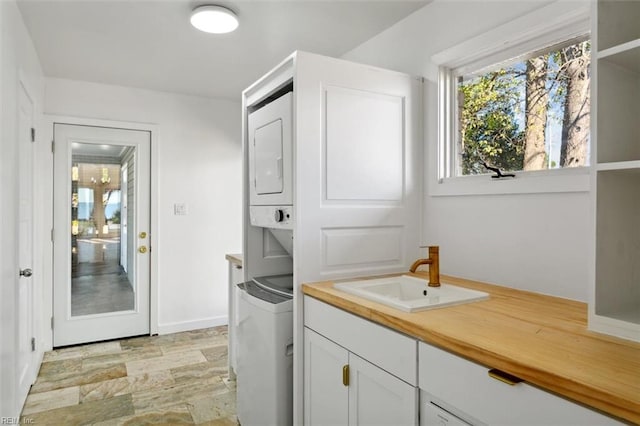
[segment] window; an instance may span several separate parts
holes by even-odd
[[[590,12],[588,4],[558,1],[543,7],[433,56],[431,60],[439,66],[438,115],[438,185],[430,190],[435,195],[446,195],[488,193],[548,192],[585,191],[589,189],[588,168],[590,152],[590,81],[591,73]],[[516,180],[487,179],[491,171],[486,167],[497,168],[504,173],[515,173]],[[503,185],[490,185],[501,180]]]
[[[475,72],[462,75],[455,75],[457,110],[455,128],[456,175],[468,175],[489,173],[486,165],[496,167],[503,171],[531,171],[588,165],[590,113],[590,40],[578,39]]]

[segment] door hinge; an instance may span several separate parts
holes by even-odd
[[[36,350],[36,342],[35,337],[32,337],[31,340],[31,350],[32,352]]]
[[[35,128],[32,127],[31,130],[31,142],[35,142],[35,138],[36,132]]]
[[[55,153],[55,142],[53,139],[51,142],[51,152],[54,153]]]
[[[52,227],[51,232],[51,241],[54,242],[54,230]]]
[[[51,328],[53,331],[54,327],[54,317],[52,316],[50,321],[51,323]]]

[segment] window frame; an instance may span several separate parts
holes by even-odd
[[[515,179],[492,179],[489,174],[458,176],[456,171],[459,145],[457,139],[457,76],[467,75],[490,69],[517,59],[524,59],[528,55],[558,46],[569,41],[587,37],[591,28],[589,2],[571,2],[557,1],[432,56],[432,61],[439,67],[438,78],[438,111],[437,170],[435,180],[430,178],[429,187],[430,195],[465,195],[574,192],[585,192],[590,190],[590,166],[532,171],[517,171]]]

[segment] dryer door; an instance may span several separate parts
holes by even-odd
[[[282,124],[282,119],[279,118],[254,130],[254,138],[253,138],[255,157],[254,168],[255,184],[255,191],[257,195],[272,194],[282,193],[283,189],[283,173]]]
[[[249,146],[250,202],[253,205],[291,205],[292,198],[292,93],[290,92],[250,114],[248,118],[249,138],[247,142]]]

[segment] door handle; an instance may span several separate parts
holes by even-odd
[[[342,373],[342,379],[343,385],[348,387],[349,385],[349,365],[347,364],[343,366]]]
[[[21,277],[25,277],[27,278],[32,276],[33,272],[31,268],[24,268],[26,269],[21,269],[19,273]]]
[[[488,375],[493,378],[509,385],[513,386],[523,381],[523,380],[518,377],[514,376],[510,374],[497,369],[491,369],[488,371]]]
[[[145,246],[140,246],[138,249],[139,253],[142,253],[143,254],[147,252],[147,247]]]
[[[147,237],[147,233],[143,231],[144,232],[140,232],[139,234],[139,238],[141,239],[145,239]]]

